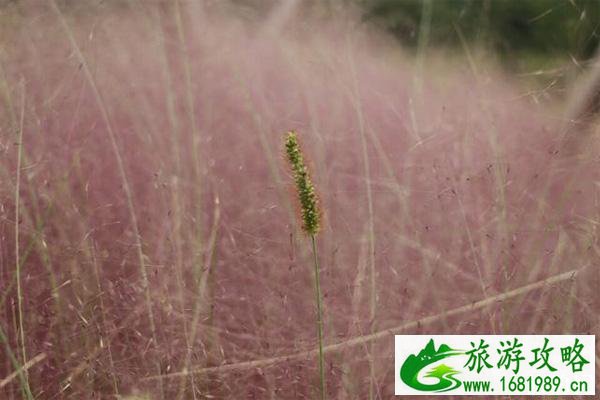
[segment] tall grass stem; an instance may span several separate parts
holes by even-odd
[[[25,103],[25,93],[24,84],[22,84],[22,90],[21,113],[18,136],[17,147],[18,145],[15,196],[15,262],[17,286],[17,303],[19,338],[21,350],[22,364],[27,362],[25,339],[24,324],[22,279],[21,272],[20,249],[20,243],[19,239],[20,235],[20,195],[21,175],[23,152],[23,137],[24,125]],[[25,381],[28,387],[28,376],[26,370],[24,373]]]
[[[320,270],[318,260],[317,249],[315,235],[311,235],[311,241],[314,260],[314,271],[315,293],[317,309],[317,327],[318,335],[319,357],[320,394],[320,398],[323,400],[326,398],[326,393],[325,376],[324,365],[323,342],[323,330],[322,307],[322,296],[320,284]]]

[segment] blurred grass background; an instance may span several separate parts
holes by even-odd
[[[594,330],[597,326],[597,279],[591,274],[575,281],[571,269],[594,263],[599,255],[596,193],[597,159],[590,156],[583,167],[561,168],[555,179],[549,162],[555,154],[552,134],[562,115],[510,80],[558,81],[579,70],[596,50],[597,1],[418,1],[296,0],[308,13],[329,15],[356,6],[363,22],[341,20],[341,25],[307,24],[305,41],[294,41],[294,21],[279,31],[260,31],[281,0],[205,0],[207,5],[232,5],[232,10],[257,24],[207,18],[195,8],[202,0],[57,0],[57,12],[31,0],[0,1],[0,86],[5,116],[1,120],[4,188],[0,193],[0,285],[18,281],[12,264],[23,265],[23,312],[15,312],[15,290],[3,288],[1,327],[8,333],[0,358],[0,377],[9,376],[34,355],[44,357],[28,374],[36,398],[85,398],[140,391],[181,397],[199,390],[216,398],[284,397],[281,393],[311,394],[314,363],[303,361],[314,347],[313,313],[310,283],[285,200],[286,188],[277,161],[281,133],[295,125],[305,133],[329,212],[323,246],[330,360],[338,366],[328,377],[339,398],[366,398],[362,390],[376,381],[383,393],[391,393],[389,336],[363,355],[355,339],[391,327],[415,331],[423,316],[434,316],[433,331],[457,333],[494,328],[547,331]],[[361,32],[366,25],[382,27],[417,58],[404,57]],[[494,303],[493,311],[446,317],[451,306]],[[478,80],[463,58],[469,54],[480,71],[497,60],[510,73],[483,72]],[[259,374],[246,363],[266,363],[283,353],[296,358]],[[195,378],[171,374],[163,390],[162,375],[223,365],[227,368]],[[569,281],[545,290],[541,297],[525,295],[548,277]],[[368,317],[367,298],[380,298],[377,319]],[[7,389],[8,399],[17,399],[23,385],[15,379]],[[498,293],[521,293],[511,302],[497,303]],[[375,374],[366,373],[371,356],[383,367]],[[546,197],[553,178],[561,186]],[[125,168],[115,166],[122,153]],[[379,285],[367,286],[371,275]],[[14,354],[13,366],[4,354]]]
[[[594,54],[599,42],[598,33],[600,25],[600,1],[591,0],[391,0],[291,0],[312,9],[317,8],[331,12],[344,8],[357,6],[365,22],[372,23],[390,33],[405,47],[417,51],[420,41],[426,40],[428,46],[458,49],[466,43],[488,50],[488,56],[496,56],[502,65],[515,72],[525,73],[540,68],[544,69],[570,61],[580,63],[589,60]],[[116,6],[135,5],[139,0],[63,0],[57,2],[63,9],[90,13]],[[276,0],[224,0],[251,15],[266,15],[282,1]],[[3,25],[10,24],[7,9],[24,4],[24,0],[0,0],[0,17]]]
[[[423,24],[427,27],[430,44],[455,47],[461,45],[460,34],[470,43],[476,43],[496,54],[503,65],[519,72],[524,72],[571,60],[578,62],[590,59],[593,55],[598,44],[598,29],[600,22],[600,2],[587,0],[529,0],[525,1],[505,0],[473,0],[451,1],[416,0],[358,0],[364,11],[366,20],[372,21],[393,34],[407,47],[417,48]]]

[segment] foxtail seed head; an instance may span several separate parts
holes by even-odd
[[[310,178],[307,167],[304,163],[302,152],[299,145],[297,135],[293,130],[287,133],[285,141],[285,146],[287,158],[291,166],[300,204],[302,222],[304,231],[310,235],[316,235],[320,227],[320,212],[317,195],[313,184]]]

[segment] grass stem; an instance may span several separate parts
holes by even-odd
[[[315,236],[316,235],[311,235],[311,239],[314,262],[314,271],[315,293],[317,309],[317,328],[318,334],[319,360],[320,392],[320,399],[325,400],[326,396],[325,374],[324,367],[323,342],[323,330],[322,307],[322,298],[319,273],[320,274]]]
[[[23,365],[27,363],[26,346],[25,341],[23,303],[23,297],[20,254],[20,244],[19,240],[20,234],[20,197],[21,175],[23,152],[23,138],[24,124],[25,102],[25,93],[24,84],[22,84],[22,92],[21,113],[18,136],[17,147],[18,145],[15,196],[15,261],[17,289],[18,327],[22,361]],[[30,395],[28,379],[28,374],[24,370],[24,380],[26,389],[26,393]]]

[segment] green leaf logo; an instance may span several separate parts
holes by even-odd
[[[400,378],[404,383],[412,388],[420,391],[435,392],[443,392],[453,390],[461,386],[461,381],[453,376],[460,373],[460,372],[444,364],[439,364],[426,373],[425,377],[437,378],[439,382],[432,384],[426,384],[419,381],[418,376],[421,371],[430,365],[446,358],[464,354],[464,351],[452,349],[447,345],[442,343],[436,351],[433,339],[430,339],[427,345],[416,356],[412,354],[407,357],[400,370]]]

